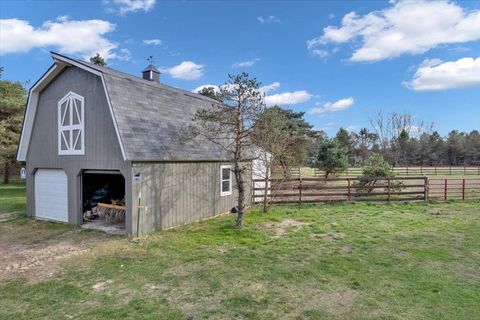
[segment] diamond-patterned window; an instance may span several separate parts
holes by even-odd
[[[85,143],[84,138],[84,98],[74,92],[70,92],[58,102],[58,155],[83,155]]]

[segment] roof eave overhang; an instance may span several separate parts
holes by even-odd
[[[67,65],[63,63],[59,63],[55,62],[40,78],[30,89],[28,95],[27,101],[27,105],[25,110],[20,140],[17,155],[17,161],[25,161],[27,154],[29,142],[33,128],[33,124],[38,103],[38,98],[39,94]]]

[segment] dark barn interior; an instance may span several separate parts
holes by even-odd
[[[107,228],[112,229],[124,229],[125,217],[125,179],[118,171],[106,172],[97,172],[85,171],[82,176],[82,195],[83,217],[84,224],[91,228],[103,229]]]

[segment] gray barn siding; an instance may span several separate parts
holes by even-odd
[[[141,194],[140,220],[139,229],[139,234],[145,234],[155,229],[165,229],[228,212],[235,206],[238,194],[235,184],[235,180],[233,177],[233,190],[232,195],[220,197],[220,166],[224,163],[214,162],[174,162],[152,163],[136,163],[132,165],[133,174],[140,173],[142,177],[141,182],[133,182],[132,191],[134,205],[132,220],[136,229],[138,206],[137,208],[139,195]],[[246,199],[247,205],[251,204],[250,189],[248,186]],[[249,167],[247,183],[250,187],[250,167]]]
[[[27,166],[27,211],[30,216],[34,216],[34,174],[36,169],[41,168],[63,169],[66,173],[68,178],[69,210],[69,222],[75,224],[82,224],[80,190],[81,182],[80,177],[81,171],[85,169],[110,170],[120,170],[125,178],[126,183],[127,219],[126,224],[127,232],[131,234],[131,220],[128,212],[131,212],[131,163],[123,160],[120,147],[116,135],[102,83],[99,77],[75,67],[70,67],[64,71],[48,86],[40,94],[33,129],[26,160]],[[57,104],[70,90],[85,98],[85,155],[58,156],[57,137]]]

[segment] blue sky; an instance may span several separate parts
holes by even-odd
[[[4,1],[0,1],[0,65],[6,68],[2,78],[33,82],[51,65],[50,50],[85,58],[98,51],[107,58],[110,67],[136,75],[146,66],[148,56],[153,55],[157,66],[163,71],[161,82],[188,90],[193,90],[203,85],[221,85],[226,79],[228,73],[247,72],[262,81],[267,103],[279,103],[294,110],[306,112],[306,119],[318,129],[323,129],[332,136],[340,127],[356,130],[369,124],[369,119],[376,111],[413,113],[416,121],[432,121],[443,136],[453,129],[465,130],[480,129],[480,1],[439,1],[431,2],[420,0],[394,1],[280,1],[170,1],[138,0],[70,1]]]

